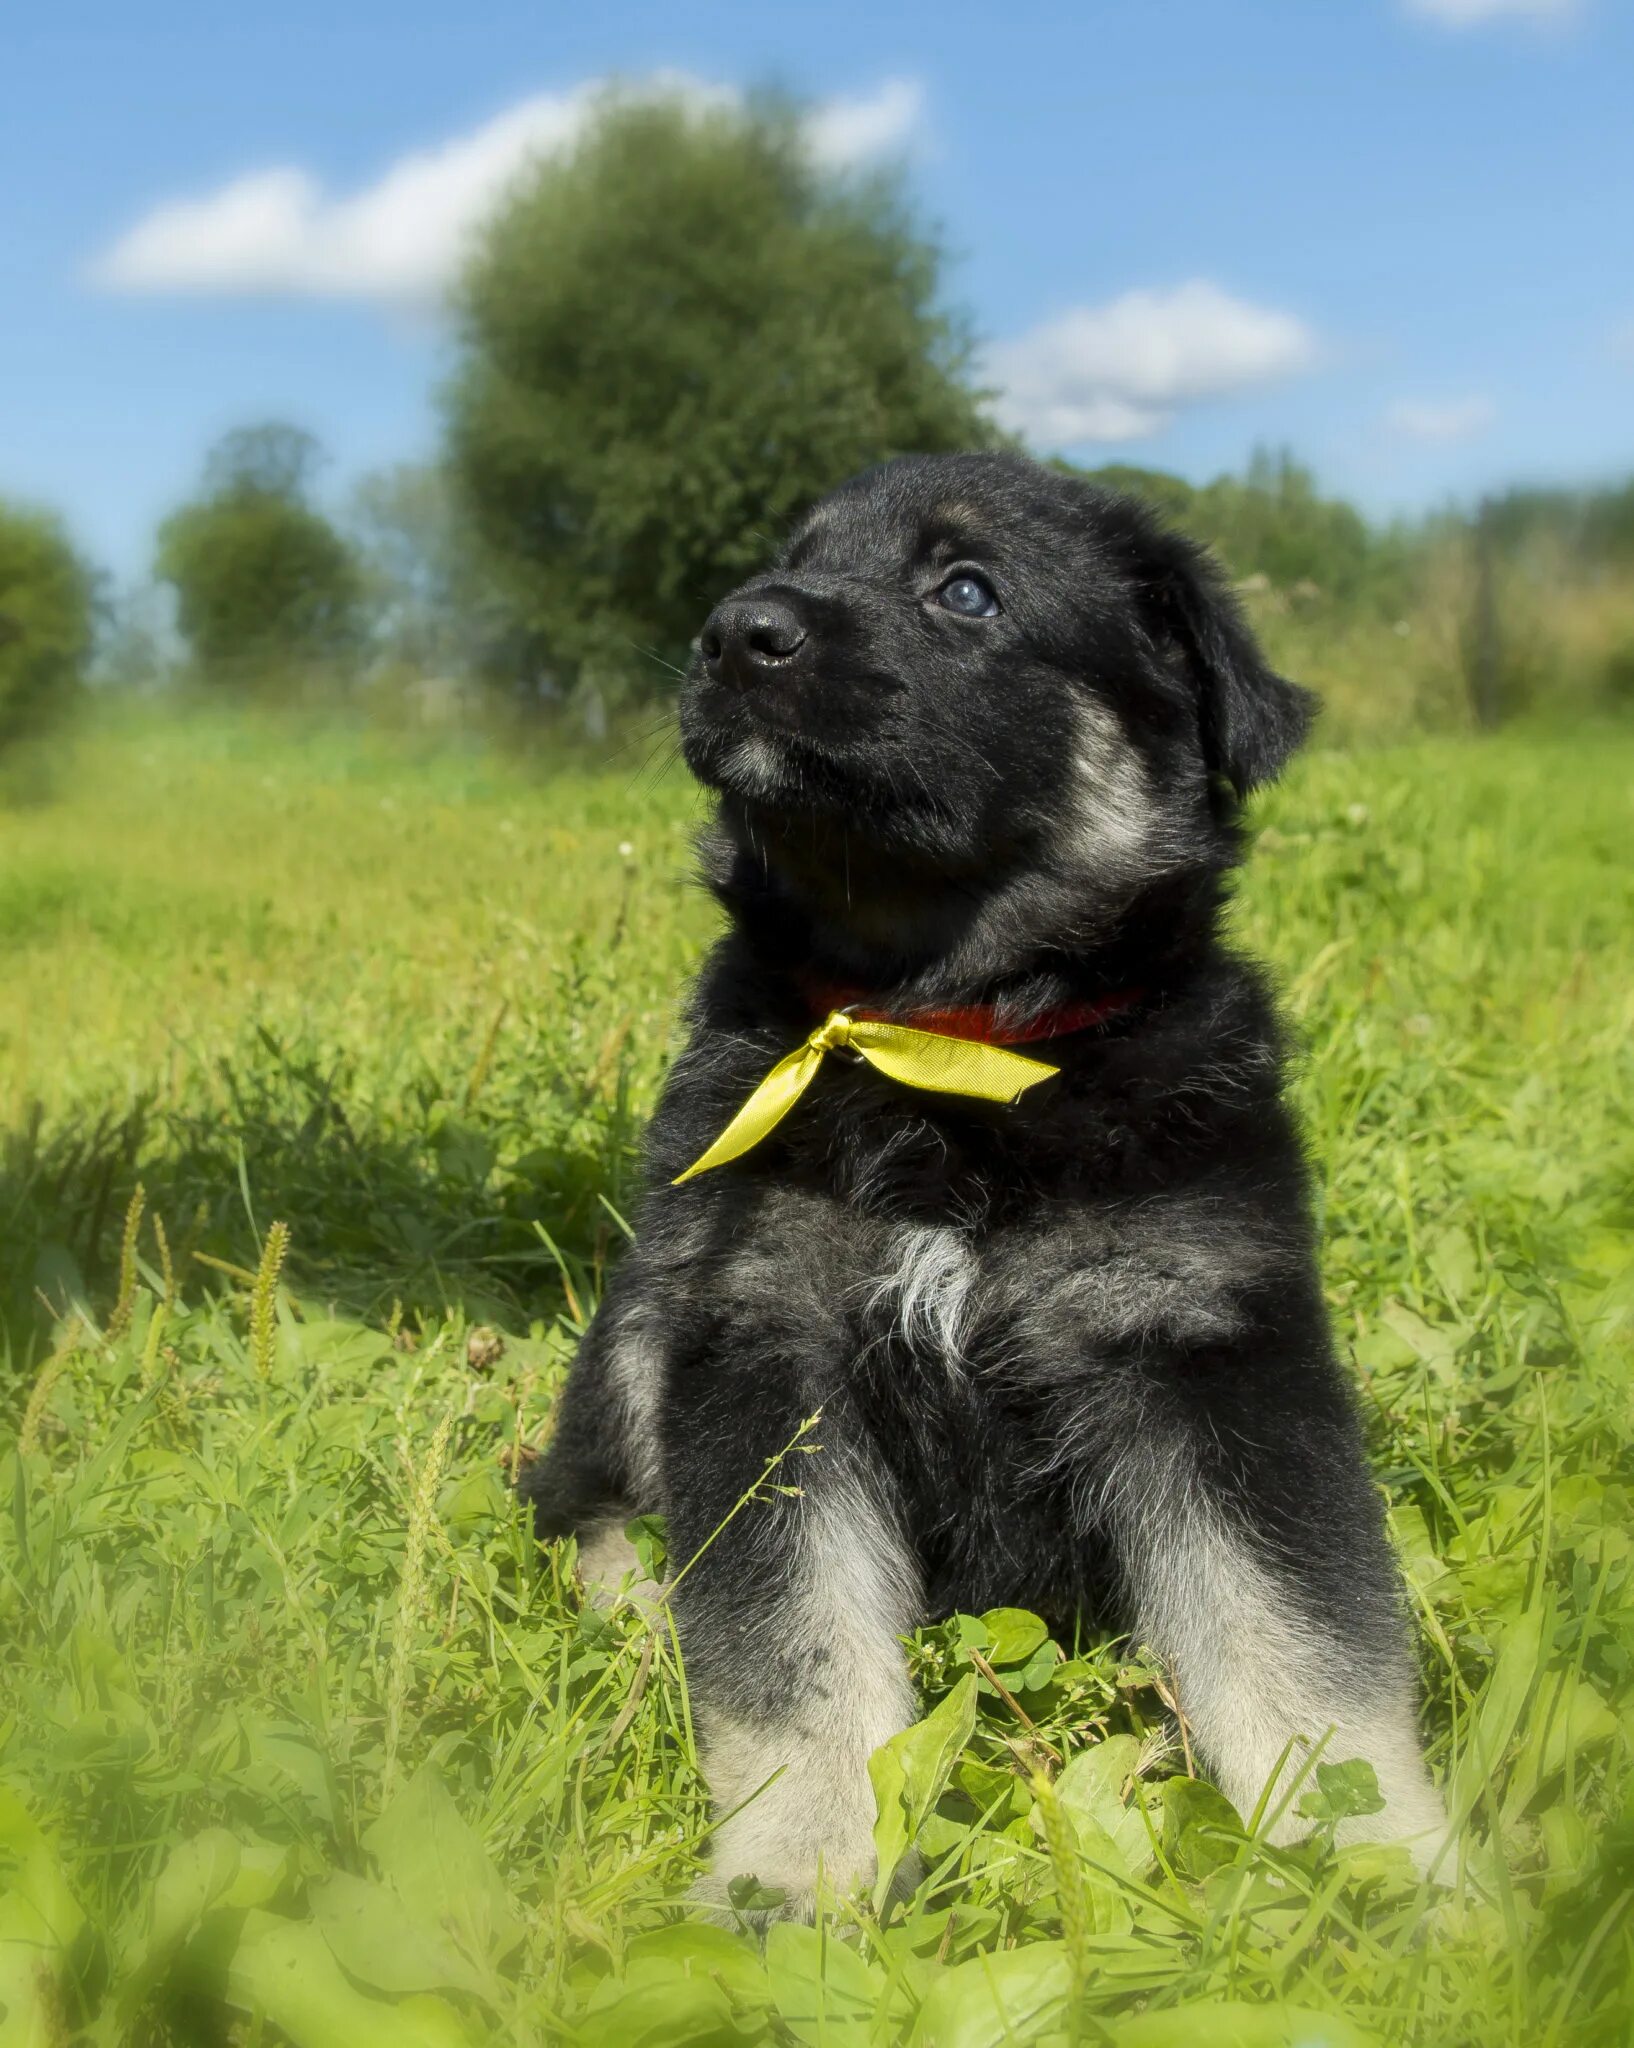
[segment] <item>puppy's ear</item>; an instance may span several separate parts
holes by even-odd
[[[1203,550],[1177,534],[1158,535],[1149,557],[1148,599],[1165,636],[1182,651],[1199,689],[1199,720],[1209,771],[1226,779],[1240,798],[1275,777],[1305,737],[1319,704],[1315,695],[1272,671],[1221,571]]]

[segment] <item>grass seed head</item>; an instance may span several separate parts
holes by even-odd
[[[427,1607],[426,1554],[435,1518],[437,1496],[440,1491],[454,1416],[451,1410],[444,1413],[433,1432],[424,1458],[417,1468],[411,1466],[403,1561],[392,1641],[392,1659],[387,1691],[384,1744],[383,1791],[388,1796],[394,1784],[405,1710],[412,1677],[416,1639],[425,1624]]]
[[[275,1362],[277,1325],[276,1302],[279,1278],[291,1242],[288,1223],[277,1221],[269,1227],[252,1288],[250,1325],[252,1361],[257,1378],[266,1383],[271,1379]]]
[[[20,1424],[17,1446],[20,1457],[29,1457],[37,1451],[44,1417],[52,1392],[82,1346],[83,1340],[82,1324],[75,1318],[62,1342],[46,1359],[31,1389]]]
[[[133,1191],[125,1216],[121,1242],[118,1291],[115,1306],[104,1332],[110,1341],[116,1341],[129,1327],[133,1311],[137,1281],[137,1241],[146,1200],[145,1187],[138,1181]]]

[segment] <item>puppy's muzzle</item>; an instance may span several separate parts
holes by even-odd
[[[728,598],[712,612],[700,635],[699,650],[710,678],[744,689],[760,687],[790,669],[808,644],[808,626],[793,603],[779,595]]]

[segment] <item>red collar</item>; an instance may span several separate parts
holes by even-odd
[[[1060,1038],[1089,1029],[1130,1008],[1145,993],[1137,988],[1116,991],[1100,998],[1055,1004],[1027,1022],[1005,1021],[998,1005],[992,1003],[889,1011],[867,1006],[862,991],[814,981],[806,983],[806,991],[819,1018],[838,1008],[866,1021],[897,1023],[930,1032],[1000,1046],[1012,1046]]]

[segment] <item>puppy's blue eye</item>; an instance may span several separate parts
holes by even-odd
[[[937,599],[943,608],[968,617],[980,617],[997,615],[999,608],[995,595],[987,584],[978,577],[966,574],[952,579],[937,592]]]

